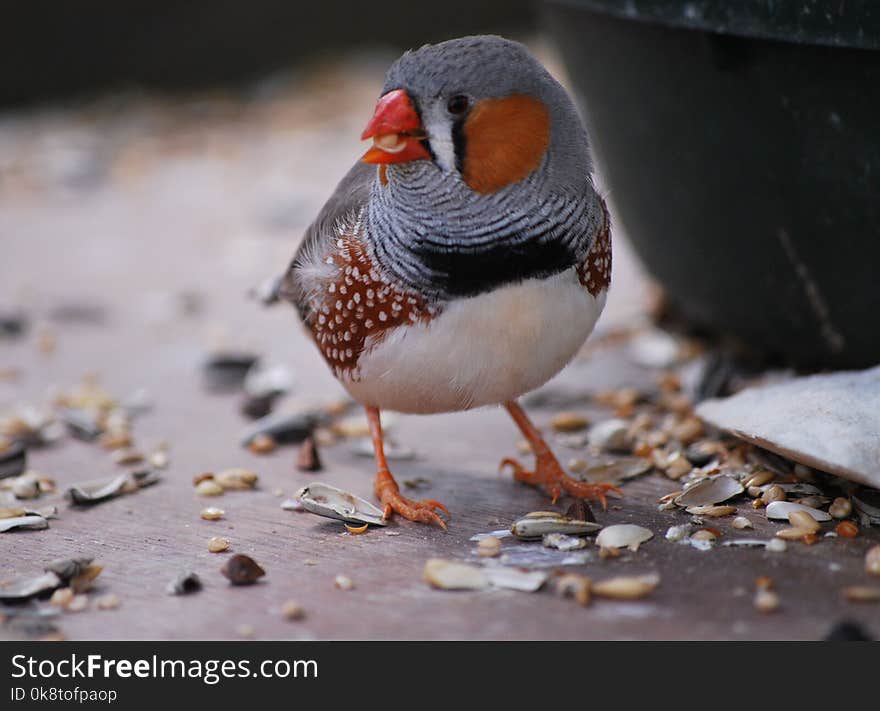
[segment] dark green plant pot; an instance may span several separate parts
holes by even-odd
[[[675,306],[693,325],[737,338],[753,351],[806,367],[859,367],[880,363],[880,5],[868,1],[791,3],[646,0],[558,0],[547,4],[550,25],[582,103],[598,165],[608,183],[617,215],[649,270],[662,283]]]

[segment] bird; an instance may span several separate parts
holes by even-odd
[[[544,487],[554,502],[563,494],[606,504],[606,493],[620,491],[607,483],[585,483],[569,476],[516,399],[548,381],[574,357],[594,328],[605,303],[611,275],[611,228],[608,208],[593,183],[593,167],[586,129],[569,94],[524,45],[496,35],[460,37],[406,52],[390,66],[373,113],[360,137],[373,143],[343,178],[306,232],[278,286],[279,295],[297,308],[303,325],[337,379],[366,412],[377,466],[374,489],[386,519],[394,515],[445,529],[450,510],[436,500],[415,501],[402,495],[386,461],[380,412],[384,410],[420,414],[462,411],[484,406],[504,406],[528,442],[536,460],[533,470],[508,457],[501,461],[519,482]]]

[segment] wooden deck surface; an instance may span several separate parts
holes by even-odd
[[[324,481],[371,498],[373,462],[353,453],[351,441],[321,450],[325,470],[312,474],[296,471],[294,447],[261,458],[240,447],[240,396],[206,393],[199,366],[215,345],[255,350],[269,362],[286,364],[295,372],[296,386],[280,407],[333,400],[342,394],[287,307],[264,311],[244,296],[248,288],[285,267],[302,230],[359,152],[357,134],[372,109],[384,62],[354,61],[271,84],[247,97],[212,96],[166,101],[135,96],[129,103],[6,117],[0,132],[0,305],[19,304],[32,322],[26,337],[0,342],[0,368],[17,369],[19,377],[0,380],[0,407],[46,400],[50,387],[68,388],[90,372],[119,397],[145,387],[155,406],[134,425],[138,445],[146,450],[161,439],[170,443],[171,466],[154,487],[86,509],[74,509],[58,497],[42,498],[40,505],[58,502],[61,514],[46,531],[0,534],[0,581],[39,571],[52,558],[89,554],[104,566],[97,592],[118,595],[120,608],[63,614],[56,623],[69,639],[238,639],[249,626],[255,639],[818,639],[840,620],[853,618],[880,635],[880,606],[845,602],[840,587],[866,582],[862,568],[865,549],[880,538],[875,529],[853,541],[824,539],[814,546],[791,545],[785,554],[719,547],[705,552],[664,540],[666,528],[689,518],[685,513],[657,512],[657,498],[677,487],[657,473],[632,482],[599,522],[635,522],[654,530],[655,539],[615,560],[599,560],[594,546],[588,564],[571,568],[597,579],[616,574],[658,572],[662,582],[652,596],[637,602],[597,601],[585,609],[546,590],[532,594],[512,591],[458,592],[431,590],[420,578],[428,557],[473,558],[472,534],[507,527],[518,515],[550,507],[545,495],[497,473],[501,457],[516,455],[517,429],[499,409],[431,417],[396,417],[392,437],[420,455],[393,467],[398,480],[424,477],[431,485],[414,495],[442,500],[453,513],[448,532],[400,521],[360,536],[348,535],[338,522],[280,509],[281,499],[312,480]],[[577,394],[653,380],[612,347],[580,358],[549,387]],[[99,446],[69,440],[32,453],[31,466],[65,485],[117,471]],[[632,324],[643,310],[647,286],[618,229],[611,302],[599,330]],[[259,472],[260,488],[208,500],[193,494],[193,475],[241,465]],[[252,587],[232,588],[218,572],[227,554],[209,554],[206,540],[215,534],[231,538],[231,552],[250,554],[268,573]],[[783,604],[777,613],[761,614],[752,607],[754,581],[760,574],[773,577]],[[188,568],[200,574],[206,588],[195,596],[171,597],[163,591],[171,577]],[[768,538],[776,528],[745,503],[742,510],[756,522],[755,537]],[[279,606],[292,598],[306,608],[305,620],[283,620]],[[226,509],[224,521],[202,521],[198,511],[207,504]],[[57,341],[54,355],[39,352],[40,333],[49,330]],[[59,307],[81,306],[79,319],[56,319]],[[337,590],[333,579],[341,573],[354,579],[354,590]],[[546,426],[553,410],[532,410],[539,425]],[[742,537],[725,518],[718,525],[728,537]],[[582,411],[595,418],[608,416],[585,405]],[[562,462],[577,453],[557,446]]]

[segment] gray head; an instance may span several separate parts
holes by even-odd
[[[585,131],[571,99],[560,85],[523,45],[497,36],[469,36],[407,52],[389,68],[376,114],[363,136],[373,137],[377,146],[364,157],[370,163],[406,163],[416,160],[429,160],[446,173],[458,172],[469,186],[482,194],[495,192],[524,179],[537,170],[545,173],[539,183],[553,193],[580,194],[590,185],[591,164]]]

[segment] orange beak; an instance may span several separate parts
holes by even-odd
[[[399,163],[422,159],[430,159],[430,154],[421,142],[425,137],[421,121],[407,93],[403,90],[397,89],[386,94],[379,99],[372,117],[361,135],[362,140],[373,138],[373,145],[360,160],[366,163],[380,164]]]

